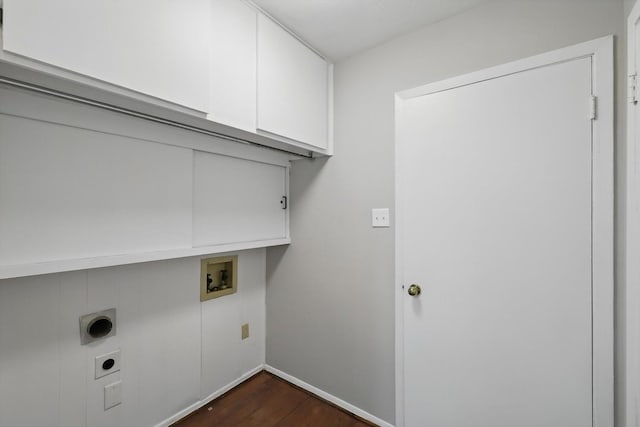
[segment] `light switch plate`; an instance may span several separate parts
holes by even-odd
[[[372,226],[376,228],[383,227],[389,227],[390,225],[389,212],[389,208],[373,208],[372,211]]]
[[[112,373],[120,371],[120,351],[119,349],[112,352],[99,356],[95,357],[95,379],[100,378]],[[111,360],[113,362],[107,362]],[[105,361],[107,363],[105,366]]]
[[[104,389],[104,409],[105,411],[122,403],[122,381],[118,381],[107,385]]]

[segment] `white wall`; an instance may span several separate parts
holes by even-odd
[[[5,280],[0,280],[0,427],[92,427],[153,426],[211,395],[239,377],[264,363],[265,249],[239,252],[238,290],[236,294],[200,303],[200,258],[190,258]],[[117,308],[117,336],[86,346],[80,346],[78,319],[80,315],[113,307]],[[94,357],[116,349],[121,348],[121,372],[109,375],[98,380],[93,379]],[[103,387],[118,379],[123,381],[123,404],[104,412],[103,407]],[[250,323],[250,339],[240,340],[240,325]]]
[[[617,35],[617,111],[624,111],[624,13],[622,0],[585,1],[507,1],[497,0],[394,40],[336,64],[335,70],[335,156],[328,160],[301,161],[293,164],[291,180],[291,234],[293,242],[289,248],[269,248],[267,258],[267,363],[392,423],[395,417],[394,368],[394,229],[371,229],[370,209],[376,207],[394,207],[394,92],[611,34]],[[624,177],[623,114],[618,114],[617,177]],[[618,255],[623,254],[623,206],[618,198]],[[620,308],[622,283],[618,279],[617,301]],[[624,182],[618,178],[618,196],[624,191]],[[619,382],[625,375],[618,369],[616,373]],[[622,352],[617,351],[618,362],[622,361]],[[617,338],[622,337],[618,321]],[[617,350],[623,347],[618,339]]]

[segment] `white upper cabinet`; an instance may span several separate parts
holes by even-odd
[[[324,150],[328,149],[328,82],[329,68],[327,62],[281,27],[266,16],[258,15],[258,47],[257,68],[258,72],[257,121],[258,131],[280,136]]]
[[[3,48],[7,51],[123,87],[204,112],[209,109],[209,53],[211,0],[176,1],[172,0],[138,0],[132,1],[88,0],[4,0]]]
[[[0,60],[95,87],[155,106],[209,119],[216,133],[300,153],[331,154],[329,117],[331,93],[331,68],[327,61],[274,21],[244,0],[128,0],[2,0],[4,11]]]
[[[210,101],[209,119],[224,124],[252,132],[256,131],[256,40],[257,12],[242,1],[236,0],[212,0],[211,44]]]

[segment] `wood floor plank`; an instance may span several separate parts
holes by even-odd
[[[298,427],[302,426],[315,427],[370,427],[374,425],[368,423],[269,373],[264,371],[259,373],[187,417],[175,423],[170,427]]]
[[[251,393],[232,393],[219,400],[213,402],[212,406],[213,410],[209,412],[210,419],[215,420],[215,424],[210,424],[222,427],[235,427],[243,424],[246,419],[254,412],[264,406],[267,402],[269,395],[273,388],[275,382],[272,378],[266,377],[264,382],[253,388]]]
[[[306,427],[324,427],[328,426],[335,427],[368,427],[369,425],[355,418],[349,414],[322,401],[317,399],[308,399],[274,427],[289,427],[293,426]]]
[[[290,414],[305,401],[311,399],[310,395],[279,380],[273,379],[278,384],[274,384],[273,389],[269,391],[269,396],[263,403],[259,409],[246,418],[242,425],[248,427],[270,427],[275,425]]]
[[[222,425],[231,425],[239,415],[248,413],[258,408],[260,404],[257,400],[259,396],[264,394],[270,387],[271,378],[267,375],[259,373],[230,391],[206,405],[202,408],[172,425],[171,427],[206,427]]]

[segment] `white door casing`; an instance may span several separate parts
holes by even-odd
[[[638,126],[640,122],[640,109],[637,102],[638,64],[640,57],[640,4],[636,3],[628,18],[627,27],[628,59],[628,74],[629,78],[627,112],[627,152],[626,249],[625,275],[626,291],[626,400],[625,410],[626,426],[637,427],[640,422],[640,383],[638,375],[640,375],[640,311],[638,302],[640,298],[640,264],[638,260],[640,253],[640,150]]]
[[[528,426],[613,425],[613,110],[612,37],[608,37],[397,94],[396,108],[396,194],[397,240],[396,244],[397,372],[397,426],[507,426],[527,420]],[[422,296],[411,299],[402,287],[414,281],[422,282]],[[597,120],[591,121],[591,93],[597,98]]]

